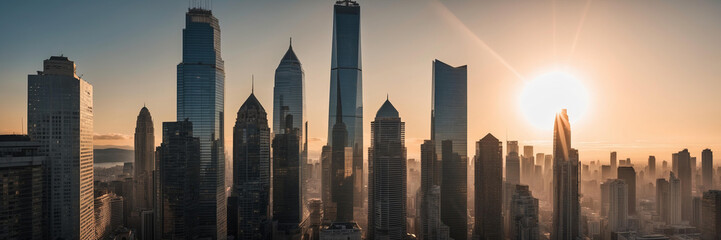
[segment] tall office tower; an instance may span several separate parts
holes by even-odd
[[[363,119],[362,68],[360,38],[360,7],[357,2],[350,0],[340,0],[335,3],[334,7],[331,70],[331,75],[329,101],[328,133],[328,144],[340,153],[342,149],[338,146],[333,145],[334,141],[333,130],[339,116],[344,125],[346,135],[343,140],[345,147],[352,147],[352,171],[349,177],[353,182],[350,186],[352,191],[350,193],[353,200],[348,207],[362,207],[365,196],[363,173]],[[353,192],[360,193],[353,196]],[[340,93],[336,90],[340,87]],[[342,102],[341,106],[336,105]]]
[[[438,177],[440,174],[439,168],[436,161],[435,143],[430,140],[425,140],[421,147],[421,185],[417,194],[420,196],[420,209],[419,213],[420,219],[420,223],[418,227],[420,228],[419,235],[420,239],[431,239],[431,220],[428,214],[431,209],[428,209],[431,207],[429,197],[431,189],[435,187],[439,189],[440,183],[440,178]],[[438,211],[440,211],[440,199],[437,205]],[[440,221],[440,215],[438,215],[438,221]]]
[[[672,156],[672,171],[676,173],[678,173],[678,153],[673,153]]]
[[[665,221],[668,219],[669,211],[668,207],[670,188],[669,182],[663,178],[656,179],[656,215],[658,215],[660,219]]]
[[[655,156],[649,156],[648,161],[648,175],[649,175],[648,179],[655,179],[656,177],[656,161]]]
[[[475,170],[475,210],[474,239],[503,239],[502,197],[503,179],[503,172],[502,143],[490,133],[476,143]]]
[[[267,112],[252,92],[238,111],[233,133],[233,185],[230,200],[231,211],[228,213],[232,215],[229,222],[231,234],[235,234],[237,239],[259,239],[268,237],[269,229],[268,225],[269,215],[271,178],[270,143],[270,131],[268,127]]]
[[[611,171],[613,175],[610,177],[615,178],[616,178],[616,168],[618,167],[617,162],[617,152],[614,151],[610,153],[610,161]]]
[[[198,235],[197,222],[199,198],[201,148],[200,140],[193,135],[194,124],[187,120],[179,122],[163,122],[163,139],[161,145],[157,149],[157,166],[159,189],[157,194],[159,198],[156,202],[156,208],[159,212],[156,225],[160,235],[157,239],[195,239]]]
[[[706,190],[714,189],[713,188],[713,154],[711,150],[709,149],[704,149],[702,152],[702,169],[703,185]]]
[[[335,84],[336,88],[336,119],[332,129],[331,154],[331,162],[330,173],[331,171],[330,198],[329,207],[334,208],[335,217],[330,219],[335,222],[349,222],[354,220],[354,187],[354,173],[356,169],[354,152],[355,148],[347,146],[349,137],[346,124],[344,123],[341,84]],[[362,191],[355,191],[359,193]]]
[[[134,140],[135,144],[134,151],[135,151],[134,174],[133,178],[135,182],[134,186],[133,199],[125,199],[125,201],[132,202],[131,216],[131,225],[140,230],[141,211],[152,210],[154,205],[154,197],[153,174],[155,170],[155,142],[153,121],[149,110],[144,106],[137,117]]]
[[[700,229],[701,227],[701,220],[702,202],[701,197],[697,196],[695,196],[692,201],[693,209],[693,215],[691,223],[691,226],[693,226]]]
[[[510,239],[515,240],[536,240],[540,239],[539,224],[539,204],[538,199],[534,198],[527,185],[517,185],[513,194],[511,202],[509,223],[510,231]]]
[[[711,190],[703,193],[702,207],[703,215],[702,213],[701,235],[701,239],[706,240],[716,240],[721,239],[721,191],[715,190]]]
[[[554,162],[553,193],[553,212],[551,238],[552,240],[575,239],[581,237],[580,228],[580,217],[579,192],[579,164],[578,151],[571,148],[571,131],[566,109],[563,109],[556,117],[554,125],[554,139],[553,150]]]
[[[53,56],[43,62],[43,70],[34,75],[28,75],[28,119],[27,124],[29,137],[41,144],[39,154],[48,156],[46,177],[49,186],[46,192],[48,207],[46,217],[48,225],[44,227],[49,233],[48,237],[52,239],[62,238],[67,239],[94,239],[94,207],[93,184],[94,180],[93,159],[93,86],[76,75],[76,65],[65,56]]]
[[[321,196],[323,211],[323,223],[328,223],[336,219],[336,210],[337,206],[335,204],[332,200],[332,193],[331,189],[332,183],[332,177],[333,175],[331,170],[332,164],[332,150],[330,146],[327,145],[322,147],[321,158]]]
[[[608,202],[609,206],[608,211],[608,228],[610,232],[619,232],[627,230],[628,224],[628,217],[629,213],[628,208],[629,205],[628,194],[629,185],[624,181],[620,179],[612,179],[607,181],[604,186],[608,188]]]
[[[506,166],[506,181],[512,184],[520,184],[520,159],[518,151],[518,141],[507,141],[507,145]]]
[[[292,129],[299,129],[298,134],[301,174],[301,191],[302,199],[306,199],[306,190],[305,185],[310,176],[306,176],[305,171],[307,163],[307,146],[300,143],[308,135],[303,135],[304,131],[307,132],[307,123],[305,119],[305,85],[304,72],[301,63],[293,50],[291,41],[288,49],[282,58],[275,72],[273,103],[273,120],[272,131],[276,134],[287,128],[284,122],[286,115],[293,115],[293,120]]]
[[[467,206],[467,167],[466,158],[454,152],[455,146],[453,140],[444,140],[442,144],[442,153],[441,155],[444,160],[441,162],[442,166],[441,195],[441,218],[443,223],[449,227],[450,237],[456,240],[462,240],[467,239],[467,217],[468,213]]]
[[[177,122],[187,119],[194,124],[194,136],[200,139],[201,152],[200,171],[200,197],[198,222],[199,228],[199,237],[207,237],[221,240],[227,237],[227,218],[225,184],[224,113],[224,62],[221,57],[220,41],[220,29],[218,19],[213,16],[211,10],[192,8],[186,14],[186,24],[183,30],[183,47],[182,62],[177,65]]]
[[[288,238],[300,232],[298,227],[302,220],[303,214],[301,195],[301,180],[300,133],[300,129],[295,127],[293,115],[287,112],[288,108],[283,106],[284,112],[281,116],[284,120],[285,130],[275,129],[275,136],[272,142],[272,161],[273,177],[272,184],[273,197],[272,214],[275,228],[273,236],[283,236]]]
[[[601,217],[608,217],[608,211],[610,207],[609,188],[610,184],[614,179],[608,179],[608,180],[601,182],[600,187],[601,192],[600,207],[600,213]]]
[[[441,176],[441,218],[444,224],[449,227],[451,238],[458,240],[463,240],[467,238],[467,151],[467,66],[454,67],[435,59],[433,65],[431,127],[431,139],[436,145],[437,160],[442,167]]]
[[[626,183],[628,192],[627,196],[628,202],[627,207],[629,215],[636,215],[636,173],[633,167],[627,166],[623,166],[618,168],[617,173],[618,179],[622,180]]]
[[[533,182],[534,171],[535,165],[535,160],[533,154],[533,146],[523,146],[523,155],[521,158],[521,182],[528,185]]]
[[[667,204],[668,213],[666,223],[670,225],[681,224],[682,220],[682,185],[681,180],[675,177],[672,171],[669,180],[669,185],[668,206]]]
[[[543,171],[544,164],[545,154],[543,153],[537,153],[535,156],[536,166],[541,166],[541,167]],[[537,175],[536,177],[538,177]]]
[[[692,219],[692,182],[691,159],[690,155],[689,150],[685,149],[677,153],[678,171],[678,177],[681,182],[681,190],[682,216],[682,220],[689,221],[689,223]]]
[[[47,157],[38,152],[42,145],[37,142],[33,142],[27,135],[0,135],[0,174],[3,182],[0,186],[0,198],[3,202],[0,217],[0,239],[29,239],[34,240],[47,239],[44,230],[43,216],[46,212],[44,200],[45,196],[44,187],[45,182],[44,175],[44,166]]]
[[[406,174],[405,123],[401,121],[398,111],[387,99],[377,112],[375,119],[371,124],[371,145],[369,149],[368,188],[368,239],[404,239],[406,235]]]
[[[601,168],[601,179],[604,180],[608,179],[612,179],[611,167],[608,165],[602,165]]]
[[[425,215],[427,218],[426,222],[424,226],[424,230],[423,234],[419,239],[450,239],[450,232],[449,227],[442,222],[441,211],[441,188],[436,185],[431,186],[423,200],[426,202],[427,206],[423,211],[426,211]]]

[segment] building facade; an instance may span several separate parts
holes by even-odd
[[[566,108],[562,112],[556,115],[554,126],[553,152],[554,160],[553,187],[553,211],[551,237],[552,240],[577,239],[581,237],[580,226],[580,210],[578,186],[579,180],[579,164],[578,151],[571,148],[571,131]]]
[[[475,183],[475,221],[473,234],[475,239],[482,239],[487,240],[504,238],[503,231],[503,219],[502,214],[503,204],[502,200],[503,196],[503,156],[502,143],[490,133],[476,143],[475,168],[475,173],[474,177]]]
[[[134,186],[133,199],[125,199],[125,201],[132,202],[131,207],[131,225],[140,230],[141,215],[142,211],[152,210],[154,205],[153,173],[155,170],[155,141],[153,121],[149,110],[144,106],[137,117],[134,140],[135,147],[134,148],[135,153],[134,172],[133,178],[135,182]]]
[[[0,183],[0,199],[2,199],[2,211],[0,211],[0,239],[25,239],[34,240],[47,239],[44,224],[43,214],[47,214],[44,187],[46,183],[44,176],[44,165],[47,157],[39,153],[40,143],[34,142],[26,135],[0,135]]]
[[[538,199],[534,198],[527,185],[516,185],[510,204],[510,213],[509,222],[510,234],[509,238],[513,240],[536,240],[540,239],[539,224],[539,210]]]
[[[627,197],[628,203],[627,205],[628,215],[636,215],[636,186],[637,178],[636,173],[633,167],[627,166],[622,166],[617,169],[617,174],[618,178],[624,181],[627,186]]]

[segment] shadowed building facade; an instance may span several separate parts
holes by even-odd
[[[134,151],[135,155],[134,170],[134,174],[133,178],[135,182],[134,187],[133,199],[125,199],[123,200],[133,202],[131,211],[131,223],[139,230],[141,229],[140,220],[141,212],[148,210],[152,210],[154,205],[154,200],[153,173],[155,170],[155,154],[154,150],[155,146],[154,128],[151,115],[148,109],[144,106],[137,117],[134,139]]]
[[[494,239],[503,239],[503,220],[502,213],[503,181],[502,176],[503,168],[502,143],[490,133],[476,143],[475,170],[475,221],[473,234],[475,239],[491,240]]]
[[[47,157],[39,153],[40,144],[32,141],[27,135],[0,135],[0,175],[2,179],[0,186],[0,198],[2,202],[2,211],[0,211],[0,239],[20,239],[35,240],[48,239],[45,235],[43,218],[46,213],[45,204],[45,194],[44,189],[46,182],[44,178],[44,167]]]
[[[177,121],[188,119],[194,125],[194,136],[199,138],[201,158],[200,165],[200,200],[198,221],[199,229],[199,236],[222,240],[227,237],[227,230],[225,184],[224,117],[224,62],[221,57],[220,50],[220,29],[218,19],[213,16],[211,10],[192,8],[186,14],[186,24],[183,30],[183,47],[182,62],[177,65]]]
[[[406,235],[406,158],[405,137],[405,123],[401,121],[398,111],[387,99],[376,113],[375,121],[371,122],[371,145],[369,149],[368,188],[368,226],[367,239],[404,239]]]
[[[581,237],[580,226],[581,222],[580,217],[579,190],[578,186],[579,180],[579,164],[578,151],[571,148],[571,131],[566,108],[555,116],[554,128],[553,151],[554,160],[553,183],[553,213],[551,235],[551,240],[560,240],[577,239]]]
[[[277,131],[272,141],[273,157],[272,159],[273,179],[272,183],[273,187],[273,205],[274,237],[276,235],[288,238],[299,232],[299,225],[302,220],[301,181],[301,177],[300,136],[300,130],[294,127],[293,115],[284,112],[283,117],[285,126],[284,130]]]
[[[636,173],[633,167],[627,166],[623,166],[618,168],[617,173],[618,179],[623,180],[627,186],[627,201],[628,199],[627,208],[627,215],[635,215],[636,213]]]

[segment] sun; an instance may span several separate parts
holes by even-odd
[[[582,118],[588,109],[589,101],[589,94],[582,82],[572,75],[561,71],[554,71],[540,75],[526,84],[520,95],[520,109],[527,120],[535,127],[545,130],[553,129],[554,115],[564,108],[568,110],[569,119],[572,124]]]

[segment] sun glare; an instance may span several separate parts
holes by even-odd
[[[528,82],[522,91],[520,97],[520,109],[527,120],[534,126],[540,129],[548,130],[553,128],[553,122],[556,113],[563,109],[568,109],[569,120],[572,124],[583,117],[587,110],[589,101],[589,94],[583,83],[573,76],[567,73],[558,71],[554,71],[539,76]]]

